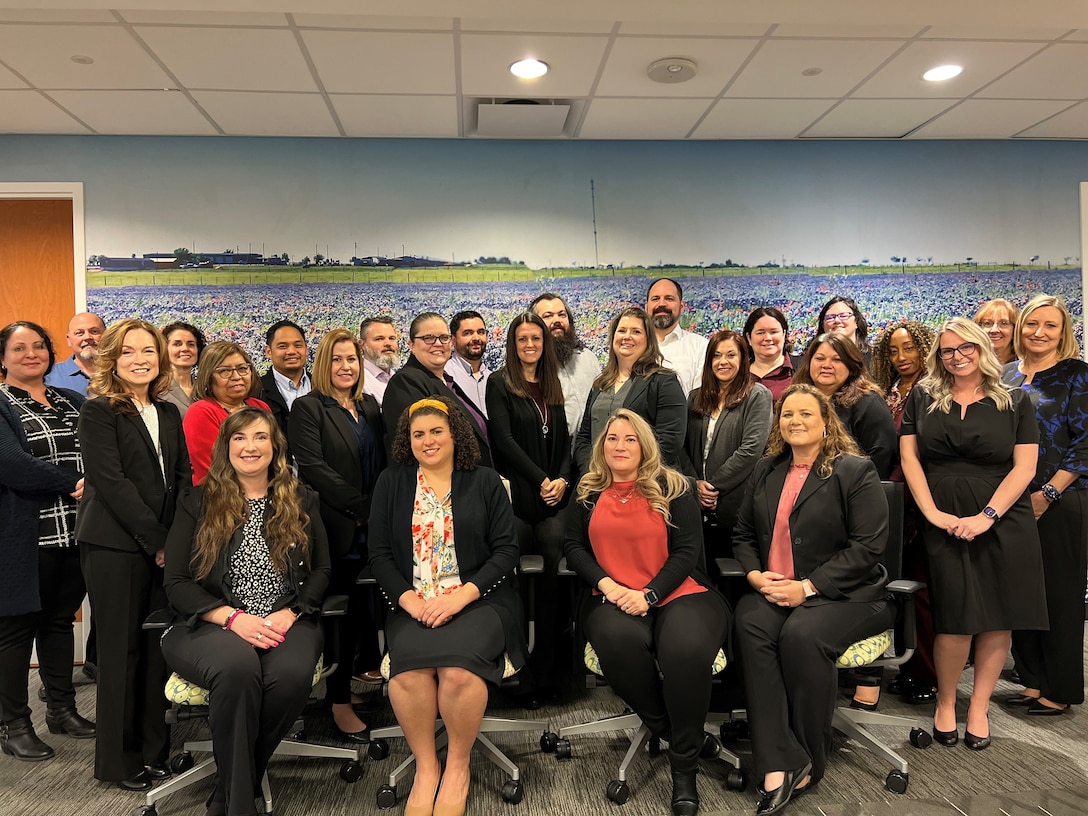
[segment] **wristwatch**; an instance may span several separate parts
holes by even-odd
[[[1062,493],[1050,483],[1044,483],[1041,488],[1041,492],[1048,503],[1053,503],[1058,501],[1061,499]]]
[[[1001,518],[993,507],[987,505],[987,506],[983,508],[982,513],[996,523],[996,522],[1000,521]]]
[[[652,588],[647,588],[644,593],[644,596],[648,606],[652,607],[659,603],[660,597],[656,590]]]
[[[806,600],[811,598],[818,594],[818,593],[814,585],[809,579],[804,579],[802,582]]]

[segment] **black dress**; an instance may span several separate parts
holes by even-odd
[[[990,530],[968,542],[954,537],[926,522],[923,533],[930,562],[935,629],[938,634],[973,634],[986,631],[1048,629],[1039,538],[1027,490]],[[998,486],[1012,469],[1014,445],[1038,443],[1038,428],[1030,402],[1021,391],[1012,391],[1013,406],[1001,412],[990,397],[969,405],[962,420],[960,406],[953,401],[950,412],[926,412],[933,399],[921,388],[914,388],[907,401],[900,435],[916,435],[919,455],[934,502],[939,510],[961,517],[976,515],[988,504]]]

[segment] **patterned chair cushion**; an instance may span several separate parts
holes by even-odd
[[[842,669],[855,668],[869,665],[881,658],[892,645],[893,641],[892,632],[888,630],[855,643],[846,650],[839,658],[836,663],[836,668]]]
[[[599,659],[591,644],[587,642],[584,651],[584,663],[587,669],[599,676],[604,677],[603,673],[600,667]],[[711,671],[711,675],[717,675],[726,668],[727,660],[723,649],[719,649],[712,664]]]
[[[507,652],[504,651],[503,656],[504,665],[502,676],[504,680],[510,678],[518,672],[513,665]],[[390,675],[390,657],[387,652],[383,658],[380,667],[380,672],[383,678],[388,682]]]
[[[205,689],[187,680],[174,671],[169,678],[164,689],[167,701],[173,704],[184,706],[204,706],[208,704],[210,693]],[[321,678],[323,671],[323,657],[319,657],[312,679],[312,685],[317,685]]]

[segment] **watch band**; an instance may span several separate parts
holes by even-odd
[[[1062,495],[1053,484],[1046,483],[1041,486],[1041,492],[1048,503],[1053,503],[1059,501]]]

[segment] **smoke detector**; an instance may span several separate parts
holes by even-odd
[[[657,60],[647,67],[647,75],[653,81],[665,84],[675,84],[687,81],[695,77],[697,72],[697,64],[691,59],[676,57]]]

